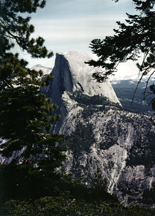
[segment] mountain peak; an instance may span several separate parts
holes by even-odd
[[[36,70],[37,71],[42,70],[44,75],[47,74],[51,73],[52,69],[53,68],[46,67],[41,65],[41,64],[37,64],[35,65],[30,69],[32,70]]]
[[[53,82],[59,84],[57,83],[61,83],[61,87],[59,86],[59,88],[63,89],[63,91],[67,91],[71,92],[80,91],[87,95],[91,96],[98,95],[105,97],[107,97],[109,101],[116,103],[120,103],[108,79],[105,83],[99,83],[94,80],[92,76],[92,74],[99,71],[103,71],[103,69],[98,67],[90,66],[85,63],[92,59],[88,54],[76,51],[68,51],[70,52],[62,53],[57,53],[56,56],[55,65],[52,74],[54,77]],[[57,88],[57,91],[59,91],[58,86],[59,85],[52,84],[53,85]]]

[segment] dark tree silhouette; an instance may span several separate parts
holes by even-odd
[[[59,134],[50,135],[48,132],[51,127],[51,122],[59,119],[61,117],[57,115],[52,115],[52,112],[58,107],[52,103],[51,99],[45,98],[45,95],[41,94],[40,87],[46,86],[52,78],[51,74],[41,79],[43,73],[40,71],[30,70],[27,66],[28,63],[23,59],[19,59],[18,54],[13,54],[11,48],[16,44],[23,50],[27,51],[32,57],[41,58],[50,57],[54,54],[52,52],[48,52],[47,48],[43,45],[44,39],[40,37],[35,39],[30,37],[34,30],[34,26],[29,23],[30,17],[25,17],[22,13],[28,13],[30,14],[36,11],[38,7],[44,8],[45,4],[45,0],[1,0],[0,3],[0,137],[7,140],[1,147],[2,156],[11,156],[15,152],[17,153],[10,165],[11,167],[26,168],[30,174],[31,173],[42,175],[44,175],[44,178],[50,176],[55,172],[55,168],[60,166],[66,157],[63,153],[66,149],[65,147],[56,146],[56,142],[61,142],[64,136]]]
[[[95,39],[91,41],[90,47],[92,50],[92,52],[98,56],[98,60],[96,61],[93,60],[89,62],[90,65],[99,66],[103,67],[105,69],[105,73],[97,72],[92,75],[98,82],[103,82],[111,74],[117,73],[117,67],[121,62],[125,62],[129,60],[137,61],[142,53],[143,59],[142,63],[137,63],[137,66],[141,75],[137,87],[143,76],[150,75],[146,83],[146,88],[151,77],[155,71],[154,69],[155,67],[155,14],[154,7],[155,1],[151,0],[144,0],[146,1],[138,0],[132,0],[135,5],[136,11],[137,9],[137,14],[133,15],[127,14],[127,18],[124,23],[118,21],[117,23],[119,27],[118,29],[114,29],[115,34],[112,36],[106,36],[104,40],[99,39]],[[155,98],[150,102],[152,102],[152,107],[154,110],[155,104]],[[115,0],[116,3],[120,0]],[[144,99],[145,97],[145,92],[144,93]],[[154,91],[151,92],[154,94]]]

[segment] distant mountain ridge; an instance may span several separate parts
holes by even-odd
[[[42,70],[43,71],[43,75],[50,74],[52,72],[52,68],[46,67],[39,64],[35,65],[30,69],[33,70],[33,69],[37,71]]]
[[[110,76],[110,81],[111,83],[115,83],[123,80],[129,80],[135,82],[139,81],[139,80],[141,76],[141,74],[135,74],[133,75],[118,76]],[[149,73],[148,75],[144,75],[141,81],[143,83],[145,83],[148,79],[150,77]],[[154,82],[155,80],[155,72],[151,77],[150,82]],[[138,72],[138,69],[137,70]]]
[[[154,114],[154,110],[153,112],[152,107],[151,102],[154,97],[154,95],[150,89],[150,85],[151,85],[155,84],[155,82],[154,78],[152,78],[149,83],[146,89],[146,82],[144,79],[143,81],[139,83],[137,90],[136,89],[137,85],[138,81],[137,79],[116,80],[112,80],[111,83],[116,93],[116,94],[120,101],[123,107],[128,110],[140,113],[145,113],[149,115],[153,115]]]

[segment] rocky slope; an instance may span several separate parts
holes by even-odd
[[[155,151],[154,147],[155,141],[155,128],[152,124],[147,116],[131,113],[111,104],[107,104],[107,101],[103,104],[103,98],[100,102],[101,105],[88,105],[88,97],[80,103],[74,96],[74,105],[72,102],[72,108],[67,115],[59,132],[67,135],[63,144],[66,145],[71,149],[67,152],[68,160],[64,165],[68,173],[72,173],[75,178],[81,178],[85,183],[90,183],[98,167],[102,170],[103,176],[107,179],[109,192],[112,193],[117,194],[119,198],[125,205],[129,203],[144,203],[144,192],[148,191],[152,188],[152,184],[155,180]],[[64,103],[66,107],[70,106],[73,96],[69,97],[66,93],[63,96]],[[89,98],[89,102],[94,103],[94,98]]]
[[[116,194],[124,205],[131,204],[148,204],[153,205],[155,198],[150,198],[149,203],[146,194],[153,190],[152,186],[155,181],[155,152],[154,148],[155,142],[155,128],[150,120],[148,116],[126,111],[122,107],[111,85],[108,80],[101,84],[92,79],[92,73],[96,71],[101,71],[102,69],[88,66],[85,62],[89,62],[90,58],[87,54],[76,52],[70,52],[63,54],[57,54],[55,66],[52,72],[55,78],[51,82],[48,88],[43,91],[47,96],[52,98],[53,101],[59,105],[59,112],[61,115],[61,120],[54,125],[52,132],[62,133],[66,135],[63,145],[67,145],[70,149],[67,153],[68,160],[64,163],[64,167],[68,173],[72,174],[74,178],[81,178],[86,184],[90,184],[93,177],[98,167],[102,170],[103,176],[107,179],[109,192]]]

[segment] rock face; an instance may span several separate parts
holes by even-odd
[[[62,95],[66,92],[71,92],[69,93],[78,92],[76,91],[81,92],[85,95],[91,96],[98,95],[104,97],[105,97],[111,102],[121,105],[108,79],[105,83],[98,83],[93,79],[92,75],[94,72],[101,71],[102,73],[103,69],[101,68],[96,68],[85,63],[92,59],[90,57],[88,54],[74,51],[69,51],[71,52],[63,53],[65,54],[60,53],[56,55],[55,65],[53,69],[51,74],[52,74],[54,78],[50,83],[49,87],[45,89],[43,89],[43,93],[48,97],[52,98],[52,102],[57,104],[60,108],[59,112],[61,113],[61,121],[56,124],[54,128],[54,132],[58,133],[62,124],[63,121],[66,116],[66,111],[69,112],[66,110],[62,109],[63,106],[62,101]]]
[[[61,98],[62,97],[58,97],[58,96],[63,94],[64,91],[71,92],[80,91],[90,96],[96,95],[100,95],[106,97],[112,102],[120,104],[120,103],[109,81],[108,81],[104,83],[98,83],[92,78],[92,74],[97,71],[101,71],[102,73],[103,69],[101,68],[96,68],[92,66],[87,66],[89,65],[84,63],[87,62],[92,59],[87,54],[73,51],[71,51],[64,54],[57,54],[54,68],[51,74],[55,77],[54,78],[50,85],[50,91],[49,93],[55,103],[56,102],[59,106]]]
[[[43,90],[47,97],[51,97],[53,102],[58,103],[61,120],[54,125],[52,133],[61,133],[66,135],[65,141],[61,144],[69,147],[67,154],[68,160],[64,163],[64,167],[68,173],[72,174],[74,178],[79,178],[89,185],[98,167],[102,170],[103,176],[107,179],[109,192],[116,194],[120,200],[124,205],[131,204],[146,204],[153,205],[155,200],[152,197],[148,202],[147,194],[154,190],[151,183],[155,182],[155,147],[155,128],[150,121],[148,116],[144,116],[139,114],[123,110],[123,109],[109,81],[102,83],[97,83],[92,77],[93,72],[103,70],[100,68],[89,67],[85,62],[89,62],[90,58],[87,54],[76,52],[68,52],[64,54],[57,54],[54,68],[52,72],[54,78],[51,82],[48,88]]]
[[[154,147],[155,141],[155,129],[147,116],[142,116],[138,114],[130,113],[112,105],[89,105],[82,103],[74,104],[74,105],[66,117],[62,126],[59,132],[67,135],[63,144],[68,146],[70,149],[67,155],[69,160],[65,163],[65,167],[68,173],[72,173],[75,178],[80,178],[85,182],[90,183],[98,166],[102,170],[103,176],[107,178],[109,192],[117,194],[119,198],[125,205],[129,203],[143,203],[144,198],[143,195],[144,191],[150,190],[155,179],[155,169],[154,165],[155,161],[154,153],[155,153]],[[90,98],[92,102],[94,101]]]

